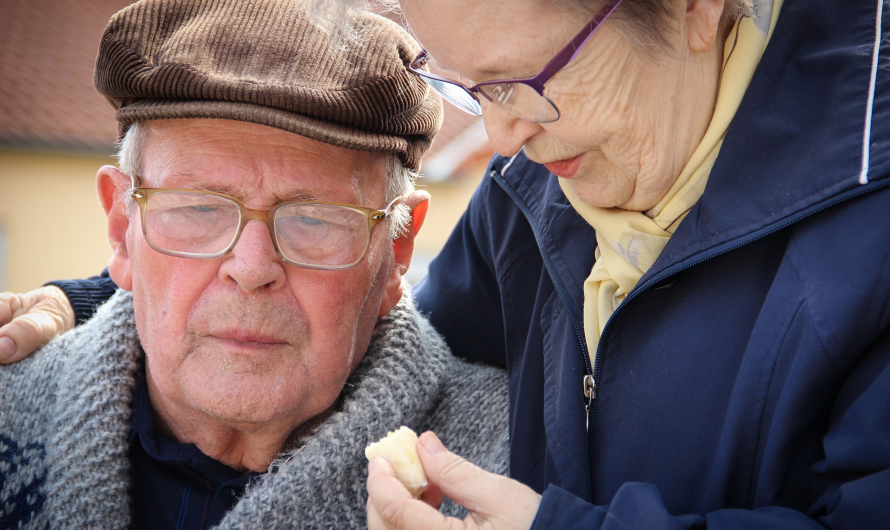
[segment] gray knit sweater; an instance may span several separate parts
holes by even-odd
[[[217,528],[365,528],[366,476],[365,445],[401,425],[436,431],[448,447],[488,470],[501,474],[508,472],[507,383],[503,370],[468,364],[451,356],[442,340],[407,299],[379,323],[365,357],[344,388],[340,409],[312,431],[299,448],[281,454],[269,473],[248,487],[244,496],[226,516]],[[135,369],[142,354],[135,327],[131,294],[119,291],[87,325],[61,336],[23,362],[0,369],[0,528],[127,528],[130,524],[130,490],[139,484],[131,484],[128,445]],[[460,509],[451,503],[442,509],[456,514]]]

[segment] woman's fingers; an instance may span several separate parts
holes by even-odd
[[[445,497],[444,493],[434,484],[429,484],[427,490],[421,495],[420,499],[435,509],[440,509]]]
[[[368,530],[386,530],[386,527],[376,510],[373,503],[370,498],[366,503],[367,515]]]
[[[17,362],[45,344],[56,335],[72,328],[75,322],[74,312],[66,295],[62,290],[54,286],[46,286],[24,294],[0,293],[0,347],[0,364],[8,364]]]
[[[426,432],[421,435],[418,446],[418,453],[430,483],[435,485],[447,496],[470,511],[469,519],[479,526],[504,530],[511,529],[529,529],[533,523],[540,501],[540,496],[528,487],[514,480],[485,471],[446,449],[434,433]]]

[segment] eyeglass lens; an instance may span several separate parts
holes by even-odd
[[[359,212],[348,208],[325,205],[288,205],[277,210],[274,219],[275,231],[280,250],[285,257],[295,263],[318,265],[338,266],[353,263],[361,258],[367,242],[368,224],[367,218]]]
[[[478,88],[486,98],[510,113],[522,119],[538,123],[549,123],[557,120],[560,116],[556,107],[549,98],[538,93],[534,88],[522,83],[497,83],[489,85],[482,85]],[[482,108],[477,98],[464,87],[449,81],[427,76],[422,72],[418,71],[422,79],[446,100],[470,114],[481,115]]]
[[[212,195],[165,192],[155,194],[150,197],[145,209],[145,232],[152,244],[162,249],[196,255],[211,255],[222,251],[234,240],[240,219],[240,211],[237,205],[226,199]]]
[[[522,119],[538,123],[545,123],[556,121],[559,117],[559,113],[555,106],[547,97],[543,96],[530,86],[522,83],[500,83],[488,85],[482,85],[478,87],[487,98],[508,112]]]
[[[421,77],[425,82],[445,99],[462,110],[474,115],[481,115],[482,109],[480,104],[474,95],[467,91],[464,87],[445,81],[434,78],[421,75]]]
[[[238,204],[229,199],[209,194],[181,192],[160,192],[150,196],[145,207],[145,234],[150,244],[157,249],[188,257],[206,258],[220,256],[233,244],[241,221],[241,211]],[[331,205],[289,204],[275,210],[273,221],[276,241],[282,257],[295,265],[326,266],[336,267],[353,264],[362,258],[367,246],[369,230],[367,217],[361,212],[350,208]]]

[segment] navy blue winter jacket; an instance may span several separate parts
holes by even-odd
[[[417,301],[459,356],[506,366],[510,374],[511,475],[544,494],[534,529],[708,529],[890,528],[890,132],[890,70],[878,68],[873,116],[868,114],[878,1],[786,1],[773,37],[730,130],[701,200],[683,221],[658,260],[609,320],[598,346],[598,366],[589,366],[582,324],[583,284],[594,262],[595,232],[569,205],[554,176],[520,154],[509,161],[496,156],[460,224],[416,292]],[[583,378],[594,375],[597,397],[585,398]],[[890,65],[890,45],[885,38],[879,66]],[[868,185],[858,182],[864,161],[869,168]]]
[[[599,344],[599,366],[589,366],[582,324],[582,286],[594,262],[595,238],[592,228],[569,206],[553,175],[520,155],[511,160],[495,157],[469,208],[427,278],[416,289],[416,299],[458,355],[504,366],[510,371],[511,475],[544,494],[534,528],[565,529],[869,529],[890,528],[890,193],[890,43],[885,35],[876,70],[872,70],[879,1],[786,0],[777,28],[728,135],[701,200],[686,217],[656,263],[610,319]],[[79,300],[90,300],[88,284],[61,284]],[[595,399],[585,397],[582,381],[590,373],[596,381]],[[862,167],[868,168],[868,184],[859,183]]]

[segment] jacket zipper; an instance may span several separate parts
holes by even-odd
[[[596,366],[592,367],[583,330],[582,319],[577,313],[577,309],[569,297],[568,292],[555,270],[549,256],[544,250],[543,242],[536,223],[528,207],[498,171],[493,169],[489,174],[513,200],[520,209],[531,227],[543,261],[546,269],[563,304],[565,306],[576,336],[581,347],[585,373],[583,377],[583,391],[585,407],[585,426],[587,434],[587,445],[589,450],[591,443],[590,425],[595,409],[598,377],[599,353],[596,358]],[[506,171],[518,155],[514,155],[501,171]]]

